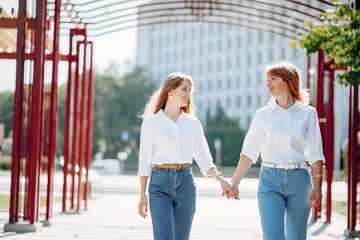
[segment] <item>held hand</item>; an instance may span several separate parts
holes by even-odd
[[[315,188],[313,189],[312,190],[310,200],[312,204],[313,207],[317,207],[321,202],[322,198],[321,191],[320,189]]]
[[[142,197],[141,196],[138,206],[138,214],[144,218],[148,217],[147,216],[148,208],[148,199],[146,195]]]
[[[226,195],[227,199],[231,198],[239,200],[239,192],[236,186],[234,186],[223,178],[220,179],[220,180],[222,191],[223,189],[222,196]]]

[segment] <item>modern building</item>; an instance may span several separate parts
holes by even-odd
[[[160,22],[165,24],[156,24],[138,28],[137,43],[137,65],[146,67],[154,80],[158,81],[160,85],[167,75],[176,71],[184,72],[193,77],[195,85],[194,101],[196,105],[199,118],[204,122],[208,110],[214,115],[218,104],[223,108],[228,116],[238,120],[240,127],[246,131],[250,124],[255,111],[266,104],[269,99],[264,72],[265,65],[277,61],[284,60],[292,62],[301,70],[305,88],[307,81],[307,57],[298,50],[291,49],[288,44],[294,40],[280,35],[290,35],[285,30],[277,28],[278,24],[273,27],[275,21],[269,21],[268,28],[256,23],[259,19],[252,16],[259,13],[255,8],[261,8],[260,4],[249,1],[237,1],[229,0],[224,6],[218,7],[223,9],[222,11],[212,10],[211,14],[215,16],[226,12],[234,18],[230,19],[224,17],[215,19],[223,24],[199,21],[171,16],[180,15],[185,10],[180,8],[176,11],[172,10],[164,11],[165,16]],[[335,95],[336,99],[335,122],[337,129],[335,144],[338,148],[335,152],[335,169],[340,166],[340,147],[347,134],[347,129],[346,98],[347,91],[336,85]],[[295,5],[289,1],[284,1],[284,7],[278,15],[264,12],[263,22],[270,18],[274,18],[285,22],[283,15],[297,17],[299,13],[285,9],[290,8],[305,12],[305,8],[299,4]],[[301,1],[305,4],[309,4],[320,9],[328,8],[319,1]],[[244,5],[251,21],[242,20],[240,13],[244,11]],[[145,14],[149,8],[145,6],[138,11]],[[238,27],[238,23],[251,27]],[[199,15],[207,13],[205,8]],[[142,14],[138,14],[140,20]],[[272,31],[281,34],[273,34]],[[257,30],[260,28],[266,31]],[[180,22],[181,18],[185,22]]]

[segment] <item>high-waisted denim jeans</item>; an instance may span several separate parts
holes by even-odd
[[[153,227],[154,240],[188,240],[190,235],[191,228],[196,206],[196,189],[194,180],[192,175],[192,171],[190,167],[183,169],[171,169],[153,168],[149,185],[149,194],[150,208]]]
[[[307,226],[311,205],[310,198],[312,186],[309,170],[303,169],[288,170],[277,168],[262,167],[260,173],[259,179],[258,198],[259,209],[264,240],[306,240]]]

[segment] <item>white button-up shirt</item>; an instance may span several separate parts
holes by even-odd
[[[207,172],[210,168],[215,167],[203,130],[201,123],[195,116],[182,112],[175,124],[161,109],[157,113],[143,120],[140,138],[139,163],[138,176],[150,176],[153,164],[177,164],[192,163],[194,157],[202,173],[205,177]]]
[[[306,161],[311,165],[318,160],[325,161],[323,156],[322,143],[318,119],[316,109],[310,106],[301,104],[297,101],[287,110],[281,107],[274,100],[272,103],[256,111],[249,129],[244,141],[241,154],[247,156],[255,163],[261,151],[262,162],[266,162],[279,164],[290,163],[298,163]]]

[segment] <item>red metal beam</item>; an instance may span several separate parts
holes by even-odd
[[[31,133],[33,142],[31,146],[32,148],[30,159],[30,170],[31,174],[29,177],[29,219],[30,223],[34,223],[38,221],[39,195],[39,184],[41,164],[42,155],[43,117],[43,86],[44,68],[45,36],[45,22],[47,1],[37,0],[36,3],[36,19],[37,23],[36,27],[35,50],[36,57],[34,61],[33,105],[33,111],[31,119],[32,125]]]
[[[358,85],[351,85],[350,88],[349,121],[349,131],[348,154],[348,198],[347,231],[350,232],[355,232],[356,222],[356,207],[357,201],[356,203],[357,187],[357,157],[358,153],[357,150],[358,140],[357,136],[358,128]]]
[[[91,159],[92,138],[93,120],[93,96],[94,92],[93,75],[93,69],[92,65],[93,61],[93,46],[92,42],[89,42],[90,48],[90,63],[89,74],[88,89],[87,116],[86,138],[86,145],[85,162],[86,174],[85,189],[84,196],[85,204],[85,208],[86,210],[88,206],[87,201],[90,193],[89,174]]]
[[[19,195],[21,163],[22,158],[23,154],[23,136],[24,110],[23,100],[24,92],[24,77],[25,47],[25,27],[23,19],[25,19],[26,15],[26,11],[27,3],[19,0],[19,15],[17,23],[18,30],[17,43],[17,49],[19,49],[16,54],[17,61],[16,70],[16,85],[14,99],[13,131],[12,163],[11,166],[11,185],[10,200],[9,219],[9,223],[14,223],[18,221],[19,203]]]
[[[61,0],[55,0],[54,29],[53,54],[52,55],[53,60],[52,63],[52,75],[50,108],[49,131],[48,171],[47,196],[46,206],[47,206],[46,216],[46,220],[52,219],[52,215],[53,197],[54,183],[55,161],[56,151],[56,137],[57,129],[58,113],[57,109],[58,103],[58,88],[57,86],[59,54],[59,36],[60,18],[60,14]]]
[[[325,164],[326,166],[326,181],[327,185],[326,204],[326,221],[331,222],[332,196],[333,167],[334,163],[334,82],[335,78],[334,74],[334,70],[327,66],[334,64],[334,60],[324,65],[326,70],[329,71],[329,99],[327,105],[327,114],[326,119],[327,117],[326,128],[326,150],[325,148],[326,160]]]

